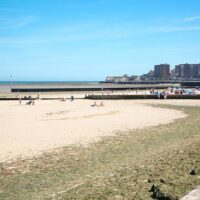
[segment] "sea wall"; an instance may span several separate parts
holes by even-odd
[[[157,89],[166,89],[170,87],[174,87],[178,85],[166,84],[157,84],[149,85],[151,84],[145,85],[122,85],[117,84],[107,85],[102,85],[98,84],[100,85],[94,85],[76,86],[58,86],[56,87],[51,85],[44,87],[43,85],[39,86],[19,86],[13,87],[11,88],[11,92],[53,92],[62,92],[81,91],[115,91],[134,90],[144,90],[152,88]]]
[[[131,99],[161,99],[157,96],[159,95],[89,95],[85,97],[86,99],[101,100],[114,100]],[[167,99],[200,99],[200,95],[169,95],[168,94]]]
[[[74,97],[74,99],[81,99],[98,100],[126,100],[133,99],[131,100],[144,99],[163,99],[162,95],[160,98],[158,95],[87,95],[87,96],[80,98]],[[199,99],[200,101],[200,95],[169,95],[168,94],[167,99]],[[19,98],[10,98],[2,97],[1,96],[0,101],[6,101],[19,100]],[[50,98],[40,98],[40,100],[58,100],[61,98],[55,98],[48,97]],[[24,98],[26,97],[20,99],[23,100],[29,100],[29,98],[28,97]],[[38,98],[31,98],[32,100],[36,100]],[[70,100],[72,98],[65,98]]]

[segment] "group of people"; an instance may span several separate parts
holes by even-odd
[[[99,103],[101,104],[97,104],[96,100],[94,103],[95,104],[90,105],[93,107],[97,107],[95,106],[100,107],[104,106],[104,103],[102,102]]]
[[[35,101],[31,99],[29,99],[27,103],[26,101],[26,105],[35,105]],[[20,97],[19,102],[20,106],[22,103],[22,99]]]
[[[65,102],[67,99],[63,97],[61,97],[63,98],[59,97],[59,100],[63,102]],[[70,100],[73,101],[74,101],[74,96],[71,96]]]
[[[183,94],[199,94],[199,90],[195,88],[193,89],[178,88],[168,88],[169,93],[178,95]]]
[[[28,105],[35,105],[35,101],[34,100],[30,100],[25,104]]]
[[[158,98],[162,98],[166,99],[167,97],[167,95],[181,95],[188,94],[186,95],[190,94],[188,95],[192,94],[190,95],[198,94],[200,93],[199,90],[195,89],[187,89],[179,87],[175,87],[173,88],[170,87],[164,91],[161,92],[161,91],[153,89],[150,90],[150,94],[154,95],[158,95]]]
[[[158,99],[167,99],[167,97],[168,93],[164,91],[162,92],[158,92],[154,93],[158,96]]]

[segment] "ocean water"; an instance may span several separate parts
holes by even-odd
[[[100,82],[98,81],[0,81],[0,85],[18,84],[20,85],[39,84],[96,84]]]

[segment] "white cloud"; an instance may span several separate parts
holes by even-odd
[[[200,30],[200,26],[164,26],[160,27],[154,27],[150,29],[151,31],[155,33],[164,32],[164,33],[177,32],[193,31],[198,31]]]
[[[97,24],[93,23],[82,23],[80,24],[71,24],[60,26],[55,27],[55,26],[51,27],[47,26],[48,27],[43,27],[36,31],[34,35],[31,34],[24,37],[0,37],[0,44],[3,45],[39,45],[43,44],[47,45],[51,45],[68,42],[77,42],[97,40],[115,40],[128,38],[135,37],[141,34],[134,30],[134,28],[129,24],[120,24],[120,26],[116,25],[109,25],[111,24],[106,25],[102,23]],[[22,22],[15,25],[16,26],[23,26],[26,24],[26,20]],[[1,18],[0,23],[1,25]]]
[[[12,18],[0,18],[0,30],[5,30],[18,28],[26,26],[34,22],[35,20],[36,22],[37,17],[33,16],[26,16],[26,17],[14,19]]]
[[[200,18],[200,16],[193,16],[191,17],[185,18],[184,21],[187,22],[191,22],[197,20],[199,20]]]

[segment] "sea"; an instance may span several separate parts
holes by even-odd
[[[99,83],[99,81],[0,81],[0,93],[5,93],[10,92],[11,88],[18,87],[46,87],[80,87],[84,86],[89,87],[94,85],[98,85]]]
[[[0,81],[0,85],[8,85],[12,84],[16,85],[14,84],[19,85],[29,85],[38,84],[36,85],[41,84],[96,84],[100,82],[101,81]]]

